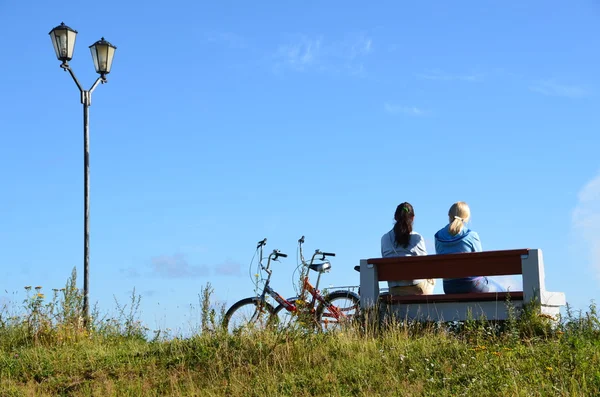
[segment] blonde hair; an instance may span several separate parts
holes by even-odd
[[[461,232],[463,228],[465,223],[469,221],[470,215],[470,209],[467,203],[463,202],[455,202],[451,207],[448,212],[449,218],[449,230],[450,234],[455,235]]]

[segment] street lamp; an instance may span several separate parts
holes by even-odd
[[[83,106],[84,144],[84,294],[83,305],[84,321],[87,328],[89,324],[89,206],[89,108],[91,104],[91,95],[99,83],[103,84],[107,82],[106,75],[110,73],[114,54],[116,47],[102,38],[89,47],[91,51],[96,72],[100,75],[89,90],[84,90],[67,62],[72,59],[77,31],[67,26],[63,23],[49,32],[55,51],[58,60],[62,61],[60,67],[69,72],[77,86],[81,94],[80,99]]]

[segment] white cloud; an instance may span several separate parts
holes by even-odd
[[[155,257],[151,259],[151,267],[154,274],[167,278],[192,278],[205,276],[209,274],[209,270],[207,266],[198,266],[190,265],[184,255],[180,254],[173,255],[166,255]]]
[[[139,270],[134,267],[130,267],[126,268],[122,268],[119,270],[121,274],[128,278],[137,278],[141,276],[141,274]]]
[[[362,36],[350,43],[350,58],[354,58],[369,54],[372,49],[372,39],[368,38]]]
[[[361,74],[364,70],[363,60],[373,51],[373,40],[363,35],[359,35],[340,41],[327,40],[322,37],[315,37],[299,36],[288,42],[280,45],[276,51],[274,57],[276,71],[285,68],[297,71],[315,71],[337,73],[346,73],[352,75]]]
[[[451,81],[457,81],[476,82],[483,81],[484,75],[479,73],[463,74],[454,74],[448,73],[437,69],[416,75],[419,78],[428,80]]]
[[[536,83],[529,87],[531,91],[539,93],[548,96],[552,96],[574,98],[579,98],[584,97],[589,95],[589,92],[584,87],[573,85],[566,85],[557,83],[551,80],[544,81],[540,81]]]
[[[384,108],[385,111],[391,114],[405,114],[413,116],[424,116],[429,113],[421,108],[414,106],[407,106],[385,103]]]
[[[572,213],[572,227],[578,237],[582,239],[586,246],[593,269],[600,280],[600,174],[585,185],[580,191],[578,195],[578,201]]]
[[[241,275],[241,268],[242,268],[241,264],[229,260],[222,263],[215,265],[215,270],[216,274],[228,276],[237,276]]]
[[[299,41],[294,43],[282,45],[278,49],[276,57],[280,62],[296,70],[303,70],[310,65],[315,63],[320,56],[321,46],[321,39],[308,39],[304,38]]]

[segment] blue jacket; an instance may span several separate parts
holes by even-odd
[[[476,232],[470,230],[465,227],[461,232],[454,236],[449,233],[449,225],[447,225],[435,234],[435,248],[436,254],[464,253],[469,252],[482,252],[482,247],[479,236]]]
[[[457,253],[478,252],[482,252],[482,246],[478,234],[475,232],[463,227],[462,231],[456,235],[449,234],[449,224],[435,234],[435,246],[436,254],[448,254]],[[466,278],[444,279],[444,292],[453,285],[457,285],[460,286],[465,284],[469,285],[481,277],[464,277]]]

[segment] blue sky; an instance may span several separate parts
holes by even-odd
[[[446,224],[448,207],[458,199],[470,203],[473,229],[480,233],[484,249],[541,248],[545,257],[547,290],[564,291],[573,307],[585,309],[592,299],[600,299],[600,163],[599,159],[600,89],[600,5],[597,1],[449,2],[269,2],[127,2],[107,0],[101,4],[5,1],[0,4],[0,17],[5,31],[0,69],[4,78],[0,101],[2,182],[0,236],[3,264],[0,300],[20,302],[24,285],[42,285],[46,291],[63,286],[73,266],[82,273],[83,239],[83,185],[82,112],[77,88],[55,58],[48,32],[62,21],[79,32],[71,66],[86,88],[96,79],[88,47],[102,36],[118,47],[109,81],[95,90],[90,111],[91,197],[90,299],[106,312],[115,311],[114,298],[125,304],[134,287],[142,296],[142,319],[151,329],[167,327],[184,332],[197,321],[198,292],[208,281],[215,287],[215,299],[229,304],[254,292],[247,270],[257,241],[268,236],[268,249],[277,248],[292,255],[276,267],[273,285],[284,295],[291,295],[297,238],[305,234],[308,252],[317,248],[338,253],[324,285],[358,285],[358,274],[351,269],[363,258],[379,256],[379,237],[392,227],[395,206],[404,200],[414,204],[416,215],[415,229],[426,237],[431,252],[434,233]]]

